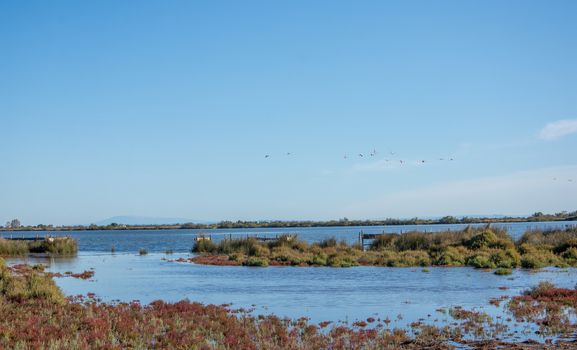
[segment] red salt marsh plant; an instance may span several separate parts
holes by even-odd
[[[451,341],[459,341],[466,332],[492,336],[492,330],[478,329],[483,325],[490,327],[492,323],[485,314],[455,308],[451,311],[456,320],[467,325],[436,327],[419,321],[414,323],[407,329],[389,328],[389,322],[383,321],[387,326],[380,324],[370,327],[377,320],[370,318],[365,321],[358,321],[351,326],[329,323],[311,324],[307,318],[291,319],[274,316],[252,316],[249,310],[231,310],[229,305],[205,305],[185,300],[174,303],[155,301],[145,306],[138,302],[122,303],[102,303],[92,292],[86,297],[77,296],[65,299],[50,277],[40,268],[22,266],[8,267],[0,259],[0,349],[256,349],[344,349],[452,349]],[[570,293],[537,290],[523,297],[552,297],[573,298]],[[488,340],[480,342],[466,341],[473,347],[490,349],[496,346]],[[511,344],[498,343],[503,348],[526,348]]]
[[[575,318],[577,314],[577,289],[558,288],[548,282],[541,282],[539,285],[526,291],[520,296],[516,296],[512,298],[507,307],[518,321],[531,322],[537,324],[541,333],[546,335],[555,334],[573,334],[577,329],[575,322]]]

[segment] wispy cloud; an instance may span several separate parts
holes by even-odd
[[[351,204],[342,212],[351,217],[394,217],[435,216],[469,214],[473,213],[478,214],[526,214],[535,211],[549,211],[574,210],[576,203],[574,199],[577,195],[577,165],[537,169],[506,174],[498,176],[478,178],[447,183],[390,193],[370,200]]]
[[[567,119],[565,120],[561,120],[549,123],[541,130],[539,134],[539,138],[545,140],[554,140],[570,134],[577,133],[577,119]]]

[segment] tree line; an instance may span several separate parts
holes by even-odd
[[[378,220],[351,220],[345,217],[337,220],[316,221],[310,220],[287,220],[233,221],[229,220],[206,224],[202,223],[185,223],[169,225],[127,225],[116,223],[112,223],[108,225],[80,225],[58,226],[41,224],[37,225],[22,225],[18,218],[7,222],[0,230],[7,231],[54,231],[99,230],[147,230],[170,229],[228,229],[251,228],[284,228],[317,227],[358,226],[416,225],[435,224],[460,224],[493,223],[532,222],[557,221],[572,221],[577,220],[577,211],[570,212],[564,211],[553,214],[545,214],[539,211],[528,217],[515,217],[511,216],[499,217],[464,217],[446,216],[441,218],[431,219],[414,218],[408,219],[389,218]]]

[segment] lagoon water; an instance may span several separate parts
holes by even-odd
[[[545,269],[537,272],[518,269],[510,276],[496,276],[492,272],[468,268],[429,268],[430,272],[424,272],[419,268],[356,267],[352,268],[305,267],[245,267],[209,266],[166,261],[188,256],[196,230],[172,230],[168,231],[80,231],[68,233],[78,239],[80,251],[76,258],[52,258],[30,257],[22,259],[9,259],[10,263],[26,262],[47,264],[52,272],[95,270],[95,277],[89,281],[57,277],[56,282],[68,296],[93,292],[106,301],[125,301],[138,300],[145,303],[158,299],[174,301],[186,298],[204,303],[223,304],[232,303],[232,308],[254,308],[256,313],[293,317],[309,316],[312,321],[352,321],[369,317],[389,318],[399,325],[405,325],[420,318],[441,320],[447,317],[435,310],[459,305],[468,308],[479,308],[493,314],[500,313],[498,309],[488,304],[489,299],[505,295],[515,295],[543,280],[550,281],[560,286],[573,288],[577,282],[577,269]],[[347,227],[280,229],[211,230],[214,240],[230,235],[297,233],[302,240],[316,241],[333,236],[353,243],[361,230],[368,233],[409,231],[415,229],[425,230],[460,229],[461,225],[432,225],[428,226]],[[518,223],[506,225],[512,235],[517,238],[528,228],[564,227],[572,222]],[[144,256],[137,255],[141,247],[152,253]],[[174,254],[163,254],[167,250],[174,250]],[[403,320],[397,320],[397,315],[402,315]],[[113,245],[116,253],[110,252]]]
[[[78,240],[80,252],[110,252],[112,248],[118,253],[124,252],[133,253],[142,248],[150,252],[157,252],[161,253],[170,250],[177,252],[189,252],[193,244],[193,238],[200,233],[210,234],[216,242],[228,236],[237,237],[247,235],[274,236],[282,234],[297,234],[299,238],[310,243],[333,237],[352,243],[357,242],[359,232],[370,233],[395,232],[400,233],[416,230],[430,232],[446,230],[461,230],[469,225],[463,224],[452,224],[440,225],[408,225],[370,226],[360,227],[356,226],[338,227],[290,228],[227,229],[199,230],[182,229],[178,230],[92,231],[80,231],[42,232],[40,234],[69,235]],[[513,238],[517,239],[526,231],[530,229],[564,228],[570,226],[575,226],[576,222],[566,221],[531,223],[530,222],[495,224],[493,226],[506,229]],[[37,232],[0,232],[0,237],[11,236],[18,237],[35,236]],[[472,227],[485,225],[483,224],[473,224]]]

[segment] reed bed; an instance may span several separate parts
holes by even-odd
[[[63,256],[74,255],[77,253],[78,249],[77,241],[70,237],[48,237],[44,239],[36,241],[23,241],[0,238],[0,256],[24,256],[30,253],[44,253],[52,255]]]

